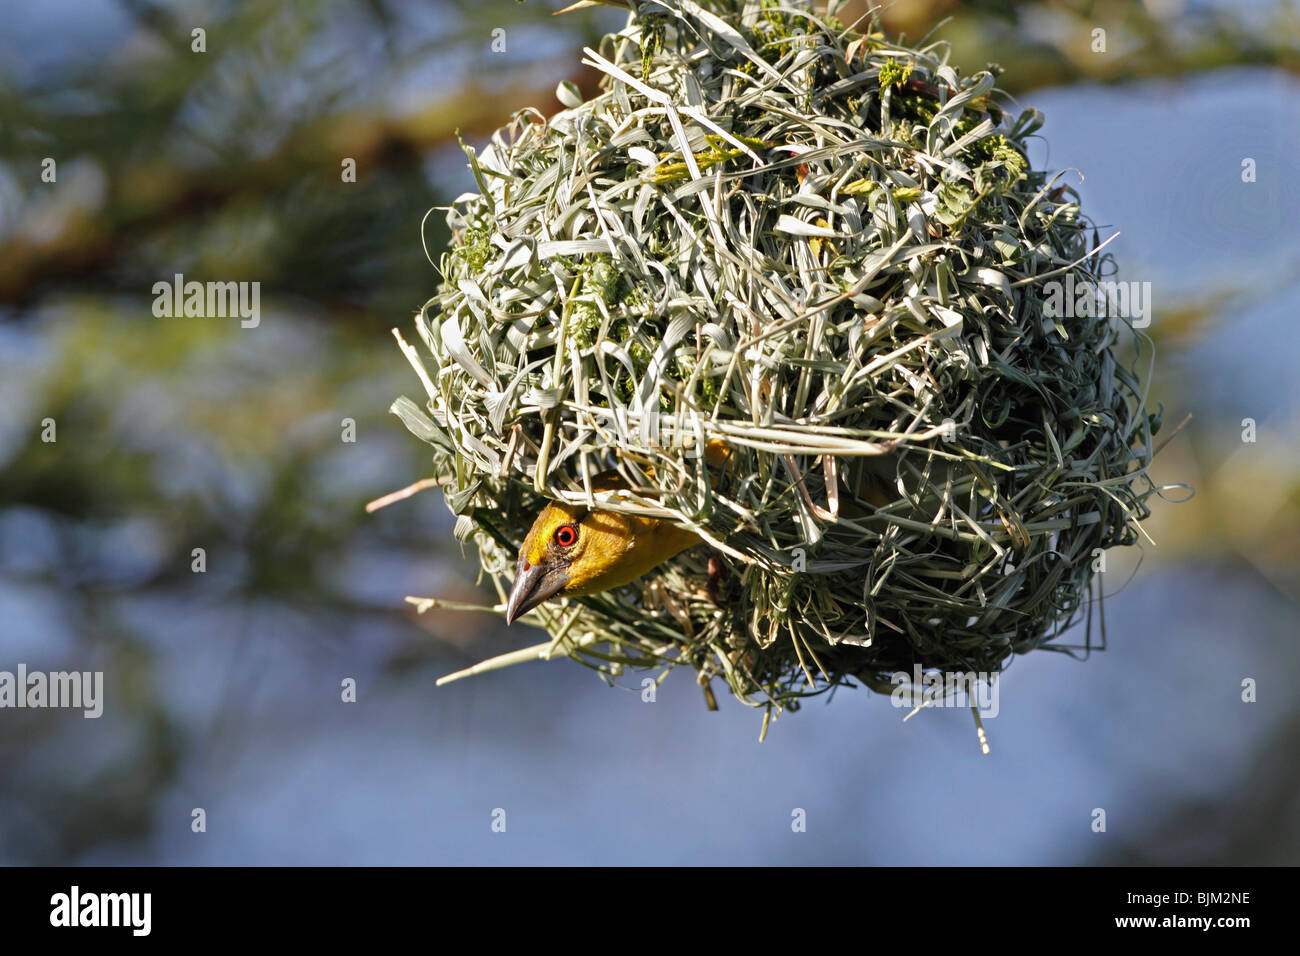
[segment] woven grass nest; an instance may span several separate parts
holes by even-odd
[[[428,445],[460,538],[477,544],[484,577],[504,602],[521,540],[548,497],[661,517],[699,531],[705,541],[620,591],[540,606],[532,615],[552,639],[461,673],[568,654],[613,679],[635,668],[659,679],[683,663],[769,716],[842,684],[889,692],[895,672],[999,672],[1015,654],[1093,646],[1095,557],[1110,546],[1135,544],[1152,487],[1146,476],[1159,416],[1147,413],[1139,377],[1114,354],[1145,348],[1122,319],[1050,317],[1042,283],[1072,275],[1077,289],[1113,273],[1113,264],[1064,180],[1029,168],[1025,141],[1042,123],[1036,111],[1013,112],[988,71],[961,78],[941,41],[910,48],[804,7],[738,0],[646,0],[582,62],[604,73],[600,94],[584,102],[571,84],[560,86],[560,113],[518,112],[469,163],[480,187],[449,207],[453,246],[441,259],[442,285],[416,318],[417,343],[398,338],[427,392],[423,404],[400,398],[392,410]],[[633,491],[591,493],[589,476],[618,466]],[[732,450],[728,467],[715,469],[698,450],[716,439]],[[1057,641],[1064,628],[1086,619],[1082,644]],[[890,498],[878,507],[864,490],[874,485]]]

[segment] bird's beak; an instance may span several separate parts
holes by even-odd
[[[522,560],[517,567],[517,571],[506,607],[506,621],[508,625],[513,623],[517,618],[560,592],[569,583],[569,577],[563,566],[532,565],[525,569]]]

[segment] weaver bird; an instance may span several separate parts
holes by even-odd
[[[537,516],[519,551],[516,572],[506,608],[507,624],[513,623],[517,618],[551,598],[589,595],[627,584],[702,540],[697,534],[660,519],[589,509],[582,505],[552,502]],[[888,504],[893,498],[881,476],[866,474],[858,488],[858,497],[874,509]],[[714,469],[723,469],[728,463],[731,451],[723,442],[714,439],[706,448],[706,459]],[[607,471],[592,480],[593,491],[602,491],[628,487],[617,471]],[[718,570],[711,561],[711,588]]]
[[[627,584],[702,540],[697,534],[660,519],[589,509],[582,505],[552,502],[537,516],[519,551],[516,573],[506,608],[507,624],[551,598],[589,595]],[[594,492],[628,487],[617,471],[607,471],[592,479]],[[723,443],[715,440],[707,446],[705,456],[713,467],[724,467],[731,452]]]

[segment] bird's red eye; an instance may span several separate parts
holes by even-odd
[[[554,540],[557,545],[564,548],[572,547],[576,542],[578,535],[576,528],[570,524],[565,524],[556,529],[554,536]]]

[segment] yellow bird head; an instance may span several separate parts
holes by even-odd
[[[517,560],[516,573],[505,611],[508,624],[550,598],[589,595],[627,584],[701,540],[696,534],[663,520],[590,509],[583,506],[552,502],[536,518],[521,547]],[[626,486],[615,472],[607,472],[593,480],[594,490],[606,490]],[[725,462],[729,453],[723,444],[715,441],[707,448],[706,457],[715,467]]]

